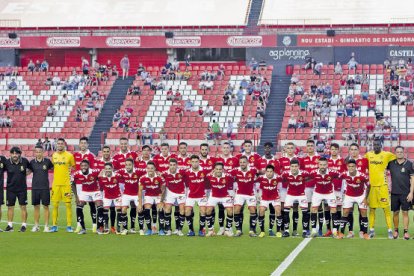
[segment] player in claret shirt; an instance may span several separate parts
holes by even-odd
[[[130,206],[136,210],[138,203],[138,186],[139,180],[142,174],[134,169],[134,160],[130,158],[125,160],[125,168],[121,169],[117,172],[120,178],[120,182],[124,184],[124,190],[122,196],[122,213],[120,222],[122,226],[120,233],[122,235],[126,235],[128,232],[128,224],[127,211]],[[131,222],[131,228],[130,233],[136,233],[134,227],[136,226]],[[143,229],[140,229],[140,235],[143,235]]]
[[[259,235],[261,238],[265,236],[265,229],[264,222],[266,209],[272,206],[275,211],[277,218],[277,230],[276,237],[282,237],[281,229],[283,220],[282,220],[280,199],[278,191],[278,184],[281,180],[281,177],[275,173],[275,169],[273,165],[269,164],[265,170],[265,175],[260,177],[256,180],[260,193],[259,221],[259,225],[261,232]],[[269,213],[269,237],[271,232],[273,232],[274,220],[272,221],[271,213]]]
[[[102,147],[102,158],[98,159],[97,157],[95,160],[95,169],[97,169],[101,171],[105,169],[105,164],[108,163],[112,163],[113,162],[111,157],[110,148],[110,147],[106,145]],[[116,233],[115,228],[116,214],[116,210],[115,206],[111,206],[109,209],[110,213],[111,233]],[[108,217],[108,213],[109,213],[107,209],[104,209],[104,218],[107,222],[109,220]]]
[[[209,145],[206,143],[202,143],[200,146],[199,163],[205,173],[209,174],[213,170],[215,162],[216,162],[215,158],[209,155]]]
[[[168,170],[169,162],[170,159],[172,158],[176,159],[176,155],[171,153],[170,152],[169,144],[167,143],[162,143],[161,146],[161,153],[157,155],[154,156],[153,161],[155,164],[158,172],[162,173]]]
[[[122,204],[119,176],[113,172],[113,166],[111,162],[107,162],[104,166],[99,175],[99,184],[103,192],[103,197],[104,219],[104,233],[107,234],[109,233],[108,224],[108,218],[107,214],[110,208],[114,208],[116,210],[117,214],[116,218],[117,222],[117,229],[120,233],[120,222],[119,224],[121,213],[121,202]],[[113,225],[111,225],[111,232],[116,233]]]
[[[187,169],[191,167],[191,157],[187,152],[187,147],[188,147],[187,143],[181,141],[178,147],[178,153],[176,158],[178,166],[178,170],[183,170]]]
[[[252,151],[253,149],[253,144],[251,140],[245,140],[243,144],[243,148],[244,152],[240,154],[236,155],[236,160],[239,161],[241,156],[246,156],[248,159],[249,166],[252,168],[254,168],[259,171],[260,169],[260,160],[261,158],[259,154]],[[238,163],[237,166],[239,165]]]
[[[330,157],[328,160],[328,168],[337,172],[341,173],[346,172],[346,164],[344,159],[339,156],[339,145],[336,143],[332,143],[330,147]],[[337,209],[337,218],[340,219],[342,215],[341,213],[342,207],[342,201],[343,197],[342,192],[342,186],[343,178],[334,178],[333,181],[334,188],[334,192],[336,197]],[[326,223],[327,231],[324,235],[324,237],[329,237],[332,235],[331,226],[331,215],[328,204],[327,205],[325,201],[324,208],[324,215]]]
[[[311,207],[311,217],[312,237],[315,237],[319,235],[316,228],[317,213],[320,206],[323,201],[326,202],[329,207],[333,221],[333,236],[336,237],[340,218],[337,217],[337,211],[336,196],[334,192],[333,185],[333,179],[339,178],[339,173],[335,171],[328,170],[328,161],[325,157],[321,157],[318,162],[319,169],[310,174],[310,178],[314,179],[315,187],[312,197]]]
[[[304,157],[300,158],[300,162],[301,170],[311,172],[318,169],[318,161],[320,157],[315,151],[315,142],[312,140],[307,140],[306,145],[306,154]],[[315,183],[312,178],[308,178],[306,181],[305,195],[309,204],[309,208],[312,208],[311,204]],[[322,236],[322,230],[324,219],[323,215],[324,215],[322,207],[318,208],[319,227],[320,230],[318,235]]]
[[[152,231],[151,208],[155,203],[159,212],[159,230],[158,235],[163,236],[165,235],[164,228],[164,213],[162,212],[163,204],[163,196],[165,188],[164,179],[156,174],[156,166],[154,162],[149,162],[147,165],[147,174],[141,177],[139,181],[139,193],[138,197],[139,205],[139,211],[144,210],[145,223],[147,224],[147,229],[144,235],[153,235]]]
[[[297,159],[298,161],[298,158],[295,153],[295,149],[296,147],[294,143],[290,142],[287,142],[284,148],[285,152],[285,154],[277,161],[279,161],[280,169],[280,173],[286,172],[290,172],[290,163],[292,159]],[[297,232],[297,228],[299,219],[298,204],[294,204],[292,211],[293,229],[292,236],[298,236]],[[286,181],[282,181],[282,184],[280,189],[279,192],[281,203],[282,211],[284,208],[284,204],[287,192],[287,187],[288,183]],[[282,228],[283,230],[284,225],[283,223]]]
[[[368,178],[369,177],[357,170],[357,162],[353,159],[348,159],[347,164],[348,172],[343,174],[342,174],[346,187],[345,196],[343,202],[343,215],[341,221],[341,230],[339,234],[338,233],[338,238],[343,238],[344,236],[345,226],[349,218],[348,214],[352,209],[355,202],[358,206],[361,217],[361,222],[360,226],[363,233],[362,237],[365,239],[371,239],[367,233],[368,228],[367,207],[367,201],[370,188]]]
[[[185,214],[187,222],[189,229],[187,236],[195,236],[193,222],[192,210],[196,202],[199,208],[200,218],[199,222],[200,226],[199,231],[199,236],[204,237],[205,235],[205,219],[207,199],[205,182],[206,172],[201,168],[199,160],[200,160],[200,157],[196,155],[191,155],[191,168],[184,172],[184,179],[188,192],[185,204]]]
[[[234,218],[235,222],[236,230],[235,236],[238,237],[242,235],[242,228],[241,209],[246,202],[250,213],[250,226],[249,237],[256,237],[257,235],[255,231],[257,218],[256,207],[257,203],[255,195],[255,182],[256,176],[258,171],[254,168],[250,167],[249,164],[248,157],[242,155],[239,160],[240,167],[239,167],[230,172],[234,179],[236,185],[235,190],[236,191],[234,201]]]
[[[346,162],[351,159],[355,160],[356,164],[357,171],[365,175],[369,175],[368,163],[368,159],[360,155],[360,152],[359,145],[355,143],[354,143],[349,146],[349,156],[345,159]],[[349,212],[348,220],[349,230],[347,237],[350,238],[354,237],[353,228],[354,220],[353,211],[353,207]],[[359,233],[360,238],[363,238],[363,233],[361,230]],[[361,221],[362,217],[360,215],[359,217],[359,223],[361,226]]]
[[[83,160],[87,160],[90,164],[90,168],[93,169],[95,168],[95,155],[91,152],[90,152],[88,148],[89,146],[87,137],[82,137],[79,141],[79,151],[74,153],[73,155],[75,160],[76,170],[80,170],[80,165]],[[97,229],[96,218],[96,207],[94,203],[95,202],[89,202],[91,218],[92,218],[93,226],[93,232],[95,233]],[[78,195],[79,194],[81,193],[81,185],[77,185],[76,187]],[[81,225],[78,223],[77,227],[75,231],[77,234],[81,229]]]
[[[229,237],[233,236],[232,228],[233,216],[233,198],[234,194],[233,187],[233,178],[228,174],[224,172],[224,164],[219,162],[215,164],[213,172],[206,177],[207,186],[211,191],[207,203],[206,216],[207,226],[209,230],[207,236],[215,236],[214,225],[212,217],[212,213],[216,205],[221,204],[223,205],[227,212],[227,216],[226,227],[223,235],[229,236]]]
[[[84,205],[88,202],[94,202],[97,208],[97,228],[98,226],[97,234],[104,234],[103,223],[103,217],[102,194],[98,182],[99,170],[94,169],[90,169],[89,161],[83,160],[80,165],[80,170],[76,171],[73,175],[73,180],[72,188],[76,198],[77,206],[76,212],[77,214],[77,219],[80,224],[82,229],[77,234],[86,234],[85,222],[84,221],[83,209]],[[75,185],[81,185],[81,191],[78,196]]]
[[[280,166],[279,161],[275,159],[275,157],[272,153],[273,145],[274,144],[270,142],[266,142],[264,145],[264,154],[260,161],[260,174],[265,174],[266,169],[268,165],[272,165],[274,167],[274,171],[278,174],[280,173]],[[268,209],[269,207],[269,236],[275,236],[275,235],[272,229],[275,222],[276,215],[275,214],[275,209],[273,205],[269,203]]]
[[[185,189],[184,176],[183,171],[178,171],[178,163],[176,159],[171,158],[169,162],[169,169],[161,175],[165,179],[166,188],[165,193],[164,210],[166,234],[167,236],[171,236],[171,210],[173,205],[178,205],[179,212],[177,216],[179,221],[176,225],[177,235],[179,236],[183,236],[182,229],[184,224],[185,216],[185,202],[186,198]]]
[[[309,229],[309,214],[308,203],[307,198],[305,194],[305,188],[306,184],[305,181],[310,175],[308,172],[299,170],[299,161],[296,159],[291,159],[290,172],[283,172],[281,175],[282,179],[288,183],[287,194],[285,199],[284,212],[283,214],[284,218],[284,231],[281,237],[288,237],[290,236],[289,232],[290,220],[289,216],[290,210],[294,203],[298,203],[301,209],[302,213],[302,224],[303,230],[302,237],[306,238],[310,236]]]
[[[128,138],[124,137],[121,137],[119,141],[119,145],[120,151],[113,156],[113,164],[115,171],[125,168],[125,160],[129,158],[133,160],[136,160],[138,156],[136,152],[130,151],[129,147]]]
[[[236,167],[236,163],[238,163],[238,162],[235,157],[234,158],[231,154],[231,148],[230,143],[226,142],[225,141],[221,147],[221,155],[215,158],[216,163],[218,162],[223,163],[223,166],[224,172],[229,172]],[[218,206],[219,210],[218,215],[218,219],[220,228],[218,232],[217,231],[217,235],[223,235],[225,231],[224,225],[225,215],[225,209],[223,205],[224,204],[219,203]],[[214,216],[213,218],[213,225],[214,223]],[[214,214],[214,209],[213,212]]]

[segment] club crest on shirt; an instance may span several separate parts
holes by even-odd
[[[328,176],[327,179],[329,182],[331,179],[331,177]]]
[[[0,168],[4,168],[4,164],[2,163],[0,163]]]
[[[20,171],[24,172],[22,171],[24,171],[24,166],[20,166]]]
[[[301,176],[298,178],[300,182],[301,180],[302,182],[303,178]]]
[[[180,179],[182,178],[181,174],[177,174],[177,178]]]
[[[357,183],[359,184],[361,182],[360,179],[357,179],[356,182]]]
[[[89,178],[90,181],[93,181],[94,179],[93,175],[92,177],[91,175]]]
[[[233,165],[233,161],[231,159],[229,162],[229,165]]]
[[[249,178],[253,177],[252,176],[251,173],[248,173],[247,176]]]
[[[135,179],[139,177],[136,175],[133,176],[134,180]]]
[[[212,163],[211,159],[210,161],[209,159],[208,164],[211,165]]]
[[[156,180],[155,179],[154,184],[158,185],[160,183],[158,182],[160,181]]]
[[[113,181],[114,184],[117,184],[117,179],[114,178]]]
[[[47,170],[47,169],[46,165],[43,165],[43,170]]]
[[[201,172],[200,177],[204,177],[205,176],[203,172],[202,174]]]
[[[226,181],[223,177],[222,182],[224,185]]]

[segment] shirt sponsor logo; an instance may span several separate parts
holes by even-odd
[[[139,37],[108,37],[106,40],[106,45],[110,47],[140,47],[141,45],[141,38]]]
[[[229,46],[250,47],[259,47],[263,45],[263,40],[262,36],[231,36],[227,38],[227,43]]]
[[[166,39],[166,43],[168,46],[177,47],[185,47],[190,46],[197,47],[201,46],[201,37],[197,36],[192,36],[194,37],[178,37],[170,38]]]
[[[46,44],[50,47],[80,47],[80,37],[49,37],[48,39],[47,37]]]
[[[0,48],[13,48],[20,47],[20,38],[12,39],[6,37],[2,37],[1,39],[0,37]]]

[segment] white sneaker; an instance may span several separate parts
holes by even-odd
[[[144,236],[145,234],[144,230],[139,230],[139,234],[140,236]]]
[[[132,227],[129,231],[129,233],[134,234],[136,234],[137,233],[135,229],[133,228]]]
[[[219,231],[217,233],[218,236],[220,236],[224,235],[225,231],[225,228],[224,227],[220,227]]]
[[[229,230],[225,230],[224,235],[228,237],[233,237],[233,232]]]
[[[34,226],[33,227],[31,231],[32,232],[39,232],[40,231],[40,227],[36,225]]]
[[[214,230],[209,230],[207,234],[206,235],[207,237],[211,237],[216,235],[215,234]]]
[[[178,235],[179,230],[177,229],[176,229],[171,233],[174,235]]]
[[[47,226],[45,226],[43,232],[45,233],[49,233],[50,231],[49,227]]]
[[[98,232],[97,231],[97,224],[93,224],[92,231],[94,233]]]
[[[347,238],[354,238],[354,233],[351,231],[349,231],[346,237]]]
[[[184,232],[183,234],[181,230],[180,229],[177,233],[178,236],[184,236]]]
[[[126,229],[122,229],[124,230],[121,230],[120,234],[123,235],[127,235],[128,234],[128,230]]]
[[[169,231],[166,231],[166,236],[171,236],[172,235],[172,231],[171,230],[167,230]]]

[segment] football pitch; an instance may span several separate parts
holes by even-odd
[[[64,206],[60,208],[60,227],[58,233],[30,233],[33,220],[33,207],[28,204],[28,230],[25,234],[17,232],[21,224],[14,224],[15,233],[0,233],[1,255],[0,259],[1,271],[10,275],[218,275],[271,275],[304,239],[300,238],[250,238],[247,234],[248,218],[245,219],[244,235],[239,238],[217,237],[140,236],[136,234],[124,236],[114,235],[97,235],[89,231],[85,236],[65,232],[65,215]],[[311,240],[284,271],[283,275],[407,275],[412,274],[411,264],[412,260],[411,249],[414,240],[388,240],[382,210],[377,210],[376,238],[372,240],[362,240],[357,237],[353,239],[336,240],[331,238],[316,238]],[[7,212],[6,207],[3,205],[1,228],[6,228]],[[86,205],[84,210],[87,227],[91,227],[89,209]],[[20,213],[16,206],[15,221],[20,222]],[[409,228],[414,234],[414,227]],[[199,229],[197,221],[195,230]],[[356,224],[355,231],[360,228]]]

